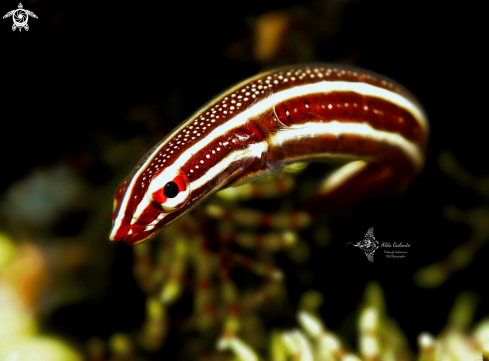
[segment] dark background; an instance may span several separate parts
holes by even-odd
[[[489,256],[487,248],[482,250],[469,268],[458,273],[439,289],[422,289],[412,283],[412,273],[420,267],[442,259],[457,245],[469,237],[471,228],[446,221],[442,212],[444,205],[455,204],[465,209],[486,204],[479,195],[460,186],[440,171],[438,160],[441,151],[449,150],[466,169],[478,176],[488,173],[486,131],[487,113],[487,34],[482,6],[466,2],[451,6],[442,2],[356,1],[332,2],[254,1],[220,3],[175,1],[118,3],[46,1],[24,2],[24,7],[36,13],[39,19],[29,19],[29,32],[11,31],[11,18],[0,21],[1,57],[1,139],[2,168],[0,189],[4,190],[38,166],[49,166],[64,158],[78,165],[97,134],[104,133],[121,140],[146,129],[141,124],[127,121],[126,113],[135,104],[150,104],[162,121],[158,129],[163,135],[222,89],[269,66],[282,64],[260,64],[249,55],[253,19],[266,11],[284,9],[302,14],[292,30],[312,43],[310,61],[336,62],[347,59],[359,66],[384,74],[402,83],[417,96],[428,113],[431,130],[428,160],[424,171],[402,198],[386,197],[359,205],[348,211],[331,216],[332,247],[316,253],[307,266],[317,275],[312,286],[324,290],[327,301],[322,311],[326,324],[335,330],[349,311],[358,306],[366,281],[377,278],[384,288],[389,312],[399,323],[414,347],[417,334],[426,329],[436,334],[440,331],[456,296],[464,289],[482,294],[487,267],[483,262]],[[100,301],[96,306],[76,305],[64,309],[61,317],[53,317],[53,329],[83,340],[91,334],[110,334],[110,330],[126,327],[118,315],[128,315],[128,298],[123,287],[115,287],[114,294],[105,296],[116,304]],[[343,247],[346,242],[360,240],[369,227],[375,227],[377,241],[410,242],[408,259],[397,262],[384,259],[368,265],[361,251]],[[102,184],[113,177],[114,171],[93,160],[83,170],[92,184]],[[123,284],[123,277],[130,278],[130,256],[121,243],[116,252],[121,255],[110,268]],[[73,310],[82,310],[106,317],[98,322],[79,319]],[[301,58],[290,45],[281,56],[293,63]],[[489,313],[488,300],[483,298],[476,314],[478,320]],[[295,291],[302,291],[300,281],[288,280],[293,300]],[[3,1],[1,10],[5,13],[17,7],[17,3]],[[113,197],[99,200],[109,210]],[[125,286],[136,289],[131,280]],[[136,295],[137,302],[143,302],[143,296]],[[107,217],[107,233],[111,224]]]

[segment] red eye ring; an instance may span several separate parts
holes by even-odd
[[[168,177],[169,169],[163,169],[156,173],[151,181],[148,193],[152,202],[164,212],[170,212],[185,205],[188,200],[190,192],[190,183],[186,175],[179,170],[171,175],[174,177]]]

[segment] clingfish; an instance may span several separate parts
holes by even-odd
[[[239,83],[214,98],[181,124],[145,155],[117,190],[114,203],[113,225],[110,237],[112,241],[124,240],[128,244],[136,244],[148,240],[160,229],[183,216],[217,191],[275,173],[294,162],[341,161],[345,164],[329,175],[316,197],[305,202],[305,208],[321,212],[330,212],[373,196],[401,191],[416,177],[424,165],[427,145],[428,126],[427,117],[422,107],[413,95],[401,85],[383,76],[357,68],[324,64],[311,64],[286,67],[262,73]]]

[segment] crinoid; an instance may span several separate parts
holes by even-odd
[[[261,303],[279,302],[283,295],[283,273],[276,265],[273,253],[299,246],[301,242],[297,231],[306,227],[311,223],[310,216],[304,211],[286,212],[283,203],[278,212],[265,212],[241,206],[241,201],[250,200],[269,201],[285,194],[294,187],[295,179],[290,173],[285,172],[277,176],[262,181],[227,189],[217,193],[213,198],[171,226],[164,228],[155,240],[134,246],[134,274],[140,286],[148,296],[148,315],[153,314],[153,325],[161,325],[147,331],[153,335],[145,335],[146,342],[153,339],[155,344],[148,348],[155,349],[161,344],[163,335],[165,307],[177,300],[186,289],[194,288],[194,311],[187,323],[189,327],[203,331],[215,326],[222,326],[222,334],[230,337],[239,331],[242,317],[255,311]],[[259,277],[251,281],[248,276],[239,275],[240,268]],[[233,276],[236,272],[241,279],[238,283]],[[259,278],[265,279],[260,283]]]
[[[449,221],[466,225],[471,229],[471,234],[467,240],[461,243],[451,251],[445,259],[426,266],[418,270],[415,274],[415,282],[421,286],[426,287],[436,287],[446,282],[450,276],[469,266],[477,254],[487,243],[489,239],[489,229],[487,220],[489,217],[489,208],[486,203],[468,210],[464,210],[454,205],[447,205],[444,209],[444,217]],[[489,199],[489,178],[486,176],[476,176],[472,174],[460,165],[450,152],[442,152],[439,158],[439,165],[443,172],[461,186],[469,189],[476,193],[483,201]]]
[[[326,327],[315,307],[308,307],[307,299],[313,298],[314,291],[310,291],[302,296],[302,308],[297,315],[297,322],[300,328],[289,330],[274,330],[269,337],[269,360],[354,361],[385,361],[390,360],[403,361],[414,360],[413,353],[410,349],[406,337],[398,323],[387,314],[385,301],[382,289],[378,283],[371,282],[366,287],[362,306],[357,317],[357,338],[356,347],[352,347],[337,333]],[[440,334],[435,336],[427,332],[422,332],[418,335],[417,344],[416,360],[424,361],[447,360],[459,361],[474,360],[481,360],[485,361],[489,359],[489,323],[487,319],[472,326],[475,305],[475,297],[468,293],[461,293],[457,298],[448,316],[448,321]],[[221,349],[231,351],[240,361],[254,361],[264,359],[256,349],[245,340],[235,337],[228,337],[220,340],[219,345]]]

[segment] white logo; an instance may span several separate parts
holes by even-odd
[[[5,15],[4,14],[3,19],[12,16],[13,20],[13,24],[12,29],[14,31],[18,28],[20,33],[22,29],[23,27],[27,32],[29,29],[29,27],[27,23],[28,21],[29,16],[31,16],[37,19],[39,17],[32,12],[28,10],[23,9],[23,5],[19,2],[18,8],[9,12]]]
[[[369,261],[372,262],[374,261],[373,257],[375,252],[379,247],[379,242],[377,242],[374,236],[373,231],[373,227],[369,228],[364,238],[360,241],[359,241],[355,244],[352,243],[353,242],[348,242],[347,244],[351,243],[352,245],[358,247],[364,251]]]

